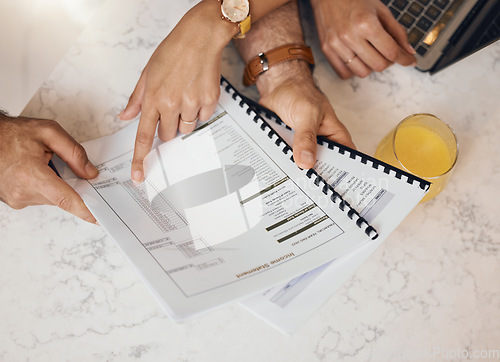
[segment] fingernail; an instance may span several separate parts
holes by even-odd
[[[86,162],[88,163],[85,166],[85,170],[87,174],[88,175],[93,178],[97,176],[98,175],[98,171],[96,167],[90,162]]]
[[[123,110],[116,116],[121,119],[122,116],[124,112],[124,110]]]
[[[90,216],[84,219],[87,222],[93,224],[97,224],[98,226],[97,221],[93,215],[90,215]],[[83,205],[86,207],[84,203]]]
[[[315,162],[313,155],[311,152],[305,150],[300,152],[300,159],[301,163],[309,168],[313,167],[313,166]]]
[[[139,183],[143,181],[143,173],[140,171],[135,171],[132,176],[133,181],[138,182],[139,182]]]

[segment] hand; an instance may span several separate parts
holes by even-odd
[[[238,28],[226,21],[221,21],[219,3],[215,1],[203,1],[189,11],[158,47],[145,67],[124,111],[120,115],[121,120],[129,120],[141,113],[135,144],[131,175],[133,180],[140,182],[144,176],[143,161],[151,148],[158,124],[158,134],[161,140],[167,141],[175,137],[178,130],[183,133],[189,133],[195,129],[195,120],[207,121],[213,113],[220,95],[220,67],[223,48],[231,39]],[[217,14],[213,20],[207,14]],[[207,10],[207,6],[213,7]]]
[[[274,67],[259,77],[257,81],[257,85],[261,97],[259,103],[272,110],[289,126],[295,131],[293,145],[293,154],[296,164],[301,168],[305,169],[312,168],[316,161],[317,135],[321,135],[352,148],[355,148],[348,130],[338,119],[330,103],[324,94],[316,87],[308,65],[302,61],[290,61]]]
[[[405,30],[395,19],[388,8],[379,0],[312,0],[311,3],[313,7],[319,38],[323,52],[340,78],[345,79],[354,76],[365,77],[373,71],[380,72],[395,63],[405,66],[415,65],[415,51],[409,43]]]
[[[99,173],[88,159],[84,148],[79,144],[55,121],[23,118],[12,118],[0,114],[0,199],[14,209],[20,209],[30,205],[55,205],[88,222],[96,223],[95,218],[87,208],[79,195],[65,182],[57,176],[48,164],[54,153],[67,163],[77,176],[88,179],[96,177]]]

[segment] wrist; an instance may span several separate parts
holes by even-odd
[[[233,37],[239,33],[238,25],[223,18],[221,10],[220,1],[214,0],[203,0],[188,11],[185,16],[189,18],[190,22],[197,30],[198,34],[203,35],[212,36],[213,41],[212,45],[221,50],[230,42]]]
[[[288,82],[292,82],[298,84],[302,84],[309,83],[314,84],[311,68],[306,62],[299,60],[291,60],[276,65],[260,75],[255,83],[261,97],[264,97]]]
[[[246,66],[244,72],[244,78],[243,82],[246,86],[255,84],[258,78],[273,68],[283,63],[294,61],[299,61],[309,65],[312,69],[314,65],[314,60],[312,52],[310,48],[302,44],[300,44],[285,44],[274,48],[265,52],[261,53],[257,56],[251,59]],[[296,69],[303,69],[300,67]]]

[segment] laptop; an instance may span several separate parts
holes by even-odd
[[[416,51],[417,69],[433,74],[488,45],[493,43],[500,38],[500,0],[381,0],[391,11],[393,15],[407,31],[409,41]]]

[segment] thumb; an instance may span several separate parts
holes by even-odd
[[[296,98],[292,87],[286,87],[287,92],[275,94],[271,97],[261,97],[259,103],[268,108],[274,110],[284,123],[291,127],[294,131],[293,150],[293,158],[298,167],[304,169],[308,169],[314,167],[316,160],[316,153],[318,128],[320,115],[321,112],[316,100],[309,97],[303,97],[303,92],[301,89],[300,98]]]
[[[313,168],[316,162],[317,135],[316,122],[303,122],[301,123],[297,123],[298,127],[295,128],[295,131],[293,143],[293,154],[296,165],[303,169],[308,169]]]
[[[94,165],[89,160],[85,150],[82,145],[77,142],[58,124],[55,124],[51,131],[43,134],[43,141],[47,147],[60,157],[64,161],[65,161],[75,174],[80,177],[87,179],[93,178],[98,175],[98,171]]]

